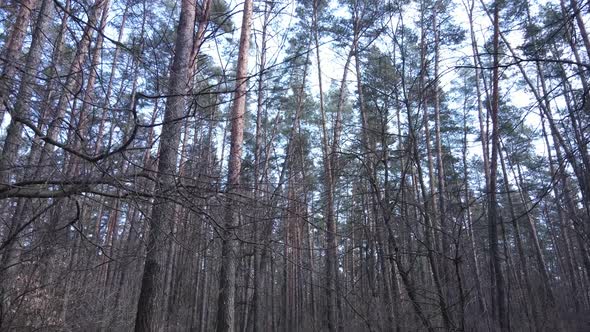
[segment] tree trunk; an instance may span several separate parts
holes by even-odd
[[[264,9],[264,20],[262,30],[261,52],[259,70],[258,95],[257,102],[256,125],[255,148],[254,175],[254,194],[256,207],[255,208],[255,217],[257,218],[263,214],[260,207],[261,194],[260,189],[261,182],[260,167],[262,163],[262,152],[263,138],[262,125],[264,106],[264,77],[265,79],[264,71],[266,66],[267,30],[272,4],[266,1]],[[252,307],[253,311],[248,322],[248,326],[252,327],[251,331],[260,331],[262,320],[263,303],[262,298],[264,284],[264,280],[261,261],[262,254],[261,250],[268,250],[265,246],[268,240],[262,239],[258,220],[255,220],[254,237],[254,287],[252,297]]]
[[[240,181],[242,150],[244,127],[244,117],[246,104],[248,57],[250,30],[250,26],[253,8],[252,0],[245,0],[244,5],[238,58],[235,95],[230,117],[232,125],[230,151],[228,163],[228,181],[226,189],[226,211],[224,227],[222,234],[222,260],[221,264],[217,320],[217,332],[229,332],[234,331],[235,323],[235,293],[238,240],[236,233],[239,226],[239,205],[237,200],[238,196]]]
[[[47,27],[48,20],[53,10],[53,5],[52,1],[44,0],[41,5],[39,15],[34,30],[21,81],[14,108],[12,111],[12,118],[8,128],[2,151],[0,158],[0,185],[10,183],[10,174],[16,174],[16,163],[18,156],[19,147],[23,146],[22,137],[22,123],[17,120],[24,119],[28,120],[31,114],[31,99],[33,87],[39,66],[41,62],[41,57],[44,44],[43,40],[45,31]],[[10,71],[10,67],[14,64],[8,63],[4,71]],[[0,109],[5,106],[2,102]],[[0,115],[0,123],[3,121]],[[23,3],[23,7],[28,4]],[[2,100],[0,95],[0,104]]]
[[[508,317],[505,306],[505,297],[504,282],[502,270],[500,253],[498,249],[498,244],[497,225],[501,222],[498,214],[497,197],[497,168],[499,141],[499,125],[498,121],[499,101],[499,37],[500,33],[499,20],[499,4],[497,0],[494,7],[493,61],[493,76],[492,81],[493,89],[491,114],[492,126],[492,148],[490,176],[490,185],[488,189],[489,200],[488,213],[488,220],[490,248],[490,266],[492,270],[493,290],[494,302],[496,311],[493,312],[498,325],[501,331],[508,330]]]
[[[188,78],[187,71],[192,44],[195,4],[193,0],[183,0],[182,4],[175,45],[175,54],[172,65],[169,92],[171,96],[167,100],[163,126],[160,141],[160,154],[158,168],[158,184],[152,209],[151,216],[148,220],[149,227],[145,265],[142,277],[141,287],[135,324],[135,331],[160,331],[163,325],[160,320],[161,314],[165,309],[160,307],[163,300],[162,293],[165,287],[163,284],[165,272],[162,268],[165,261],[166,250],[173,234],[170,234],[174,216],[175,206],[172,202],[168,201],[165,196],[173,194],[175,187],[177,168],[178,148],[180,143],[181,129],[182,122],[180,120],[185,110],[185,100],[184,95],[188,90]]]
[[[3,70],[0,79],[0,124],[2,123],[6,109],[6,104],[9,99],[10,90],[12,89],[18,66],[17,65],[19,54],[21,50],[27,29],[31,12],[36,5],[37,0],[21,0],[16,19],[8,36],[2,56],[2,61],[5,62]]]

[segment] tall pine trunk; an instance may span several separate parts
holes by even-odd
[[[499,2],[495,1],[493,22],[494,26],[493,47],[493,65],[491,118],[492,124],[492,149],[490,169],[490,184],[488,190],[489,199],[488,212],[489,241],[490,251],[490,267],[492,271],[492,284],[494,311],[495,319],[501,331],[508,330],[508,315],[506,310],[504,281],[501,264],[500,252],[498,246],[498,238],[497,227],[500,222],[497,199],[497,174],[499,139],[499,124],[498,120],[499,102],[499,37],[500,33],[499,20]]]
[[[178,151],[181,136],[182,116],[185,110],[185,95],[188,91],[188,78],[187,71],[192,44],[195,5],[194,0],[182,0],[180,18],[177,30],[175,46],[175,52],[170,75],[169,98],[168,96],[160,140],[160,151],[158,169],[158,181],[155,191],[155,197],[150,218],[148,220],[148,233],[145,264],[142,276],[141,287],[135,322],[135,331],[158,331],[162,329],[163,323],[160,319],[161,315],[167,309],[162,307],[165,275],[164,269],[166,250],[171,239],[175,235],[170,233],[174,219],[175,205],[165,197],[174,193],[176,180]]]
[[[250,27],[253,8],[252,0],[245,0],[242,21],[237,68],[235,95],[230,116],[231,125],[230,150],[228,165],[228,181],[226,189],[226,212],[224,226],[222,233],[222,260],[221,264],[217,318],[217,332],[229,332],[234,331],[235,323],[235,298],[236,270],[239,240],[236,235],[239,225],[239,205],[237,200],[239,192],[241,169],[242,148],[244,131],[244,117],[246,105],[248,55],[250,32]]]

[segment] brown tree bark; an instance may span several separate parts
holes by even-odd
[[[107,117],[111,105],[110,101],[115,78],[116,69],[118,62],[121,49],[120,45],[124,34],[128,16],[131,3],[131,0],[128,0],[122,15],[121,22],[117,39],[117,42],[112,60],[109,77],[106,90],[102,104],[102,108],[96,136],[96,142],[94,150],[95,154],[98,154],[102,150],[105,127]],[[141,27],[142,32],[144,32],[145,26],[145,15]],[[142,44],[140,48],[144,48]],[[137,68],[135,75],[137,76]],[[139,66],[135,65],[138,69]]]
[[[247,78],[249,42],[253,7],[252,0],[245,0],[242,21],[238,58],[235,94],[230,119],[232,125],[230,141],[230,151],[228,163],[228,180],[226,190],[226,211],[224,227],[222,234],[222,260],[221,264],[217,319],[217,332],[230,332],[235,330],[235,294],[237,254],[239,241],[236,235],[239,225],[239,205],[237,200],[240,184],[242,149],[244,129],[244,117],[246,106]]]
[[[158,168],[158,180],[151,215],[147,222],[149,227],[145,265],[142,276],[141,288],[135,322],[135,331],[159,331],[163,326],[160,320],[161,314],[166,309],[161,307],[164,286],[163,284],[165,272],[162,268],[165,260],[167,245],[173,236],[170,232],[174,217],[175,205],[165,198],[174,192],[176,180],[178,151],[180,140],[182,123],[180,119],[185,111],[185,94],[189,91],[187,71],[192,44],[195,4],[193,0],[183,0],[181,4],[180,20],[178,25],[175,46],[175,54],[172,64],[170,76],[169,97],[166,103],[166,110],[164,116],[164,122],[160,139],[160,152]]]
[[[255,217],[257,218],[263,214],[260,207],[262,196],[261,190],[261,168],[263,161],[263,125],[264,99],[265,95],[264,90],[265,84],[264,79],[265,77],[264,72],[266,68],[267,32],[270,16],[273,5],[267,2],[264,8],[264,20],[262,29],[258,85],[256,123],[255,144],[254,177]],[[262,250],[267,250],[265,247],[269,239],[262,238],[262,234],[261,229],[265,229],[266,223],[261,223],[255,219],[254,234],[254,240],[255,244],[254,251],[254,287],[252,297],[252,313],[248,322],[249,327],[254,331],[259,331],[261,327],[263,307],[263,301],[262,297],[265,277],[263,275],[262,266]],[[260,223],[264,227],[259,227]],[[266,177],[264,173],[262,177]]]
[[[32,93],[33,84],[41,61],[41,57],[44,44],[43,40],[49,17],[53,11],[53,2],[45,0],[41,4],[38,17],[36,21],[31,43],[27,57],[24,70],[21,81],[14,108],[11,113],[13,117],[9,125],[0,158],[0,184],[8,184],[10,181],[10,174],[14,172],[16,167],[15,163],[18,157],[18,151],[22,144],[22,123],[16,120],[14,117],[29,119],[31,111],[31,106],[30,102]],[[8,63],[5,71],[9,72],[10,68],[13,64]],[[24,2],[22,6],[27,6]],[[2,119],[0,115],[0,124]],[[3,103],[0,108],[4,107]]]
[[[28,26],[29,19],[32,11],[36,7],[37,0],[21,0],[16,19],[9,33],[2,56],[2,61],[4,64],[2,72],[0,76],[0,123],[2,123],[6,109],[6,104],[8,101],[9,95],[14,83],[14,77],[17,72],[17,63],[19,60],[19,54],[21,50]]]
[[[492,123],[492,147],[490,177],[490,185],[488,189],[489,200],[488,213],[488,217],[490,256],[490,267],[492,271],[493,288],[492,289],[494,301],[493,312],[495,320],[501,331],[508,330],[508,315],[506,309],[504,282],[502,270],[500,253],[498,247],[498,240],[497,227],[500,222],[497,199],[497,173],[499,141],[499,125],[498,121],[499,103],[499,37],[500,33],[499,18],[499,1],[495,2],[493,17],[494,32],[493,39],[493,65],[491,119]]]
[[[465,203],[466,207],[465,211],[466,215],[467,229],[469,241],[469,253],[473,262],[473,271],[475,280],[477,295],[476,295],[479,308],[481,313],[487,314],[487,307],[482,288],[479,255],[478,257],[473,227],[472,206],[472,200],[469,185],[469,177],[470,175],[467,161],[468,137],[467,108],[464,104],[463,133],[462,160],[463,166],[463,185],[465,193]],[[478,105],[481,106],[481,99],[479,95],[479,88],[477,92]],[[467,103],[467,97],[464,102]]]

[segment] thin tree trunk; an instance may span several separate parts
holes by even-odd
[[[462,159],[464,172],[463,177],[463,184],[465,192],[465,200],[467,220],[467,226],[471,257],[473,261],[473,269],[476,286],[478,306],[479,305],[480,312],[487,315],[487,309],[481,283],[481,276],[479,259],[475,243],[475,238],[473,230],[473,221],[471,208],[472,202],[469,186],[469,174],[467,160],[467,136],[468,132],[467,123],[467,110],[465,106],[464,111],[463,138]]]
[[[2,151],[0,158],[0,184],[8,184],[10,181],[10,174],[14,174],[16,170],[16,161],[18,157],[18,151],[22,144],[22,125],[18,118],[28,119],[31,114],[31,100],[33,84],[41,61],[41,57],[44,44],[43,39],[43,34],[47,27],[48,20],[53,10],[53,2],[48,0],[43,0],[40,9],[33,34],[22,77],[14,108],[12,111],[12,118],[8,128]],[[1,109],[5,105],[0,105]],[[0,124],[2,120],[0,116]]]
[[[10,90],[12,89],[18,66],[17,65],[19,54],[22,48],[28,26],[29,19],[32,11],[36,5],[37,0],[19,0],[20,5],[16,19],[8,36],[2,56],[2,61],[5,62],[3,70],[0,76],[0,124],[2,123],[6,109],[6,105],[9,99]],[[0,183],[4,182],[3,179],[0,178]]]
[[[131,0],[128,0],[122,15],[121,23],[113,57],[107,87],[102,105],[102,112],[98,127],[96,138],[96,143],[94,151],[96,155],[101,151],[103,142],[105,121],[110,107],[110,101],[115,78],[116,68],[118,62],[119,54],[121,50],[120,44],[124,34],[126,24]],[[141,29],[143,35],[145,23],[145,15]],[[143,45],[139,48],[142,49]]]
[[[570,0],[570,5],[578,27],[584,45],[589,56],[590,58],[590,39],[586,30],[586,29],[583,16],[582,17],[581,9],[578,5],[578,1],[576,0]]]
[[[508,206],[510,211],[511,222],[514,229],[514,235],[516,242],[516,246],[520,262],[519,266],[520,272],[515,271],[515,273],[521,274],[524,276],[524,280],[526,291],[526,298],[524,302],[527,310],[530,309],[532,314],[532,327],[535,331],[539,329],[539,310],[536,299],[534,295],[531,278],[529,273],[528,260],[526,255],[524,249],[519,221],[515,211],[511,193],[509,178],[506,170],[505,159],[501,149],[499,149],[499,156],[502,172],[505,190],[508,202]]]
[[[246,103],[248,54],[252,12],[253,8],[252,0],[245,0],[244,5],[238,58],[235,95],[230,116],[232,125],[230,151],[228,163],[228,181],[226,191],[226,211],[224,227],[222,234],[222,260],[221,264],[217,320],[217,332],[230,332],[235,330],[235,293],[238,240],[235,233],[239,225],[239,206],[236,195],[239,191],[241,168],[242,149],[244,129],[244,118]]]
[[[433,23],[435,50],[433,92],[434,96],[435,128],[436,161],[437,169],[438,203],[438,212],[442,236],[442,248],[441,263],[442,271],[441,278],[446,287],[445,292],[448,293],[449,286],[449,267],[446,260],[447,255],[450,254],[450,249],[448,235],[449,231],[446,226],[446,210],[445,176],[441,134],[441,122],[440,117],[441,109],[439,85],[440,47],[440,32],[437,24],[438,8],[439,1],[435,1],[433,9]],[[448,329],[451,327],[447,325],[446,328]]]
[[[569,229],[564,216],[565,211],[564,211],[562,206],[559,202],[561,196],[560,193],[560,189],[558,185],[554,185],[553,190],[554,196],[557,202],[558,222],[559,229],[564,242],[565,259],[567,272],[567,276],[570,280],[571,286],[571,296],[574,300],[576,312],[579,312],[580,306],[576,273],[574,269],[572,247],[569,235]],[[559,175],[555,168],[552,155],[551,146],[549,142],[549,137],[546,130],[544,117],[541,114],[542,124],[542,130],[543,136],[547,150],[547,154],[549,162],[549,167],[551,174]]]
[[[256,122],[255,150],[254,173],[254,192],[256,217],[261,214],[260,207],[261,194],[260,189],[260,168],[262,161],[262,142],[263,138],[262,125],[264,106],[264,77],[264,73],[266,65],[267,31],[272,4],[265,2],[264,13],[264,20],[262,29],[261,54],[260,58],[257,105]],[[266,245],[267,239],[260,238],[259,222],[255,219],[254,238],[255,245],[254,250],[254,287],[252,297],[252,304],[253,312],[250,316],[248,324],[253,332],[260,330],[262,319],[262,295],[264,284],[264,279],[261,274],[265,272],[261,270],[261,251],[268,249],[261,246],[263,240]]]
[[[508,315],[506,311],[505,300],[504,278],[502,271],[500,253],[498,249],[498,243],[497,226],[500,222],[497,203],[497,166],[499,142],[499,124],[498,120],[499,102],[499,39],[500,32],[499,21],[499,4],[497,0],[494,7],[494,16],[493,21],[494,25],[493,48],[493,74],[492,83],[493,87],[491,115],[492,125],[492,148],[490,176],[490,185],[488,189],[489,200],[488,213],[488,220],[490,248],[490,265],[492,270],[493,288],[496,311],[493,312],[498,325],[501,331],[508,330]]]

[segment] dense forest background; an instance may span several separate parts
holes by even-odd
[[[436,331],[590,331],[590,47],[590,2],[574,0],[156,0],[0,0],[0,330],[34,331]]]

